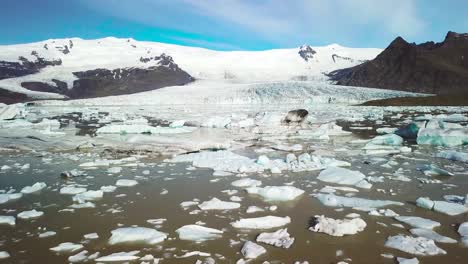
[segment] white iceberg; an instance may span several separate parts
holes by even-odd
[[[372,184],[365,180],[366,176],[358,171],[353,171],[345,168],[337,167],[329,167],[321,172],[317,178],[319,180],[330,183],[335,183],[345,185],[350,185],[358,187],[367,189],[371,188]]]
[[[60,194],[69,195],[74,195],[82,193],[87,191],[87,189],[83,187],[69,186],[65,186],[60,189]]]
[[[124,228],[119,228],[111,231],[112,234],[108,242],[110,245],[125,244],[140,244],[153,245],[159,243],[163,241],[167,238],[167,234],[154,229],[142,227],[122,227]]]
[[[396,216],[395,219],[399,221],[409,225],[416,228],[432,229],[441,225],[440,223],[432,220],[420,217],[412,216]]]
[[[178,233],[180,239],[182,240],[199,241],[203,241],[215,239],[220,238],[222,235],[223,231],[198,225],[185,225],[176,230],[176,233]]]
[[[254,187],[259,186],[263,183],[261,181],[248,178],[244,178],[235,181],[231,183],[232,186],[244,188],[247,187]]]
[[[269,216],[263,216],[265,217],[249,218],[241,219],[231,223],[231,224],[234,228],[243,229],[269,229],[283,226],[289,224],[291,221],[290,217],[286,216],[287,217]]]
[[[55,247],[49,249],[52,251],[58,253],[72,253],[82,249],[83,247],[83,245],[81,244],[77,244],[69,242],[64,242]]]
[[[345,207],[368,208],[376,208],[388,206],[392,205],[396,205],[400,206],[404,203],[394,201],[386,200],[373,200],[361,198],[351,197],[339,196],[332,194],[317,194],[316,197],[320,202],[326,206],[335,207]]]
[[[38,182],[30,186],[24,186],[26,187],[22,188],[21,193],[25,194],[29,194],[41,191],[42,189],[46,188],[47,185],[43,182]]]
[[[257,236],[256,241],[259,242],[264,243],[278,247],[285,248],[289,248],[294,242],[294,238],[291,237],[287,230],[287,228],[283,229],[280,229],[276,231],[271,233],[265,232],[262,233]]]
[[[446,251],[436,246],[433,240],[422,237],[416,237],[401,235],[392,236],[388,237],[385,243],[385,246],[391,248],[395,249],[411,254],[424,256],[428,256],[441,255],[446,254]]]
[[[234,202],[230,202],[222,201],[217,198],[212,198],[211,200],[203,202],[197,206],[202,210],[231,210],[240,208],[240,203]]]
[[[260,196],[268,201],[290,201],[295,199],[303,194],[304,190],[291,186],[267,186],[263,187],[250,187],[245,190],[250,194],[255,194]]]
[[[455,161],[459,161],[463,162],[468,163],[468,153],[454,151],[452,150],[448,150],[446,151],[442,151],[436,154],[435,156],[439,158],[442,158]]]
[[[115,185],[119,187],[131,187],[136,185],[139,183],[135,180],[127,179],[121,179],[117,180],[117,181]]]
[[[14,216],[6,216],[0,215],[0,225],[6,225],[15,226],[16,222],[16,220]]]
[[[95,201],[100,199],[103,198],[103,191],[101,190],[88,190],[90,191],[83,192],[75,195],[72,199],[73,201],[82,204],[80,203],[85,203],[88,201]]]
[[[241,252],[245,258],[250,259],[254,259],[263,254],[266,253],[266,249],[263,247],[255,243],[250,241],[246,241],[243,246],[241,250]]]
[[[365,221],[360,218],[344,219],[334,219],[326,217],[322,215],[320,216],[316,216],[312,225],[309,229],[310,231],[317,232],[325,233],[332,236],[338,236],[351,235],[355,234],[364,230],[367,225]]]
[[[115,253],[105,256],[95,259],[96,262],[120,262],[131,261],[139,259],[141,257],[137,256],[135,256],[141,252],[137,250],[138,251],[122,252]]]
[[[456,240],[449,237],[443,236],[435,232],[435,231],[423,228],[413,228],[415,229],[410,229],[411,234],[412,234],[419,237],[424,237],[436,241],[434,242],[445,243],[454,243],[458,242]]]
[[[29,211],[24,211],[18,214],[17,217],[21,219],[27,220],[28,219],[33,219],[41,217],[41,216],[45,213],[41,211],[37,211],[34,209]]]

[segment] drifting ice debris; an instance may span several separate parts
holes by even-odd
[[[0,204],[2,204],[6,203],[10,201],[16,200],[21,198],[24,195],[21,193],[9,193],[5,194],[0,194]]]
[[[468,128],[450,129],[431,129],[425,128],[419,130],[417,139],[417,143],[421,145],[424,144],[428,145],[441,146],[451,147],[455,146],[468,144]]]
[[[295,199],[304,193],[305,191],[292,186],[267,186],[263,187],[250,187],[245,190],[250,194],[255,194],[260,196],[267,201],[290,201]]]
[[[398,257],[397,259],[398,263],[399,264],[419,264],[419,260],[416,258],[409,259],[405,258]]]
[[[6,259],[10,257],[10,254],[6,251],[0,251],[0,260]]]
[[[416,139],[420,128],[419,127],[416,123],[412,123],[408,125],[407,125],[396,130],[394,133],[399,136],[405,139]]]
[[[107,172],[113,174],[117,174],[121,172],[122,171],[122,167],[112,167],[108,169]]]
[[[139,183],[135,180],[125,179],[120,179],[119,181],[118,179],[115,185],[119,187],[131,187],[136,185]]]
[[[69,257],[68,260],[71,263],[87,262],[88,261],[93,260],[99,256],[99,252],[93,253],[95,254],[88,255],[89,252],[86,250],[84,250],[74,255]]]
[[[387,135],[383,135],[375,137],[368,142],[367,144],[370,145],[380,145],[397,146],[401,146],[403,142],[403,138],[397,135],[393,134],[385,134]]]
[[[333,194],[317,194],[316,197],[320,202],[326,206],[335,207],[345,207],[368,208],[376,208],[383,207],[391,205],[396,205],[400,206],[404,203],[394,201],[384,200],[372,200],[361,198],[347,197],[341,196],[337,196]]]
[[[341,184],[346,185],[352,185],[361,188],[370,189],[373,185],[365,180],[366,176],[360,172],[338,167],[329,167],[321,172],[317,178],[317,179],[325,182]]]
[[[45,238],[53,236],[55,236],[57,233],[53,231],[47,231],[43,233],[41,233],[37,236],[40,238]]]
[[[396,216],[395,218],[396,220],[404,223],[416,228],[432,229],[436,227],[440,226],[440,223],[432,220],[414,216]]]
[[[458,242],[454,239],[444,236],[441,235],[432,230],[431,230],[424,228],[413,228],[415,229],[410,229],[410,232],[414,235],[420,237],[424,237],[436,241],[434,242],[445,243],[454,243]]]
[[[437,156],[435,157],[448,159],[450,160],[459,161],[463,162],[468,163],[468,153],[454,151],[450,151],[442,151],[435,155]]]
[[[172,134],[191,133],[198,128],[192,127],[181,127],[177,128],[163,127],[155,127],[147,125],[136,124],[132,125],[122,125],[110,124],[100,128],[95,132],[98,134]]]
[[[293,110],[289,111],[285,118],[284,118],[283,122],[287,124],[300,124],[304,122],[304,121],[307,117],[309,113],[307,110],[303,109],[296,109],[298,110]]]
[[[65,186],[60,189],[60,194],[69,195],[74,195],[82,193],[87,191],[87,189],[82,187],[70,186]]]
[[[241,252],[245,258],[250,259],[254,259],[263,254],[266,253],[266,249],[263,247],[255,243],[250,241],[246,241],[243,246],[241,250]]]
[[[414,237],[402,235],[398,235],[396,236],[392,236],[388,237],[385,243],[385,247],[393,248],[411,254],[424,256],[428,256],[441,255],[446,254],[446,251],[436,246],[433,240],[422,237]]]
[[[269,216],[263,216],[265,217],[249,218],[241,219],[231,223],[231,224],[234,228],[245,229],[269,229],[283,226],[289,224],[291,221],[290,217],[286,216],[287,217]]]
[[[104,192],[105,193],[115,192],[114,191],[118,188],[115,186],[110,185],[108,186],[101,186],[100,190]]]
[[[96,191],[90,190],[85,192],[77,194],[74,196],[73,196],[72,200],[75,202],[82,204],[88,201],[95,201],[101,199],[103,196],[103,191],[99,190],[94,190]]]
[[[468,246],[468,222],[465,222],[461,224],[458,229],[458,233],[459,233],[461,237],[461,241],[464,246]]]
[[[223,231],[198,225],[185,225],[176,230],[176,234],[177,232],[179,236],[179,239],[183,240],[198,241],[203,241],[215,239],[220,238],[222,235]]]
[[[253,213],[266,211],[264,209],[257,206],[250,206],[246,209],[246,213],[250,213],[248,214]]]
[[[461,204],[443,201],[433,201],[429,198],[425,197],[421,197],[416,200],[417,207],[418,206],[427,209],[453,216],[457,215],[462,214],[468,211],[468,209],[465,205],[461,205]]]
[[[4,216],[0,215],[0,225],[5,225],[5,224],[7,225],[14,226],[16,222],[15,217],[13,216]]]
[[[325,233],[332,236],[338,236],[351,235],[355,234],[364,230],[367,225],[361,218],[345,219],[341,220],[337,219],[328,218],[322,215],[320,216],[315,216],[314,221],[309,229],[310,231],[317,232]]]
[[[203,202],[197,206],[202,210],[229,210],[236,209],[240,208],[240,203],[232,202],[228,202],[222,201],[217,198],[212,198],[211,200]]]
[[[378,134],[392,134],[398,130],[398,128],[384,127],[382,128],[377,128],[376,131]]]
[[[242,178],[244,179],[237,180],[231,183],[232,186],[244,188],[245,187],[254,187],[259,186],[263,183],[260,181],[248,178]]]
[[[431,164],[432,165],[425,165],[418,168],[417,169],[421,171],[427,176],[453,176],[454,174],[450,172],[443,169],[441,169],[436,166]]]
[[[264,243],[278,247],[286,248],[286,249],[290,247],[294,242],[294,238],[290,237],[290,235],[287,230],[287,228],[284,229],[280,229],[274,232],[270,233],[265,232],[258,235],[255,242],[259,242]]]
[[[231,119],[226,117],[222,117],[216,116],[209,119],[201,124],[201,127],[218,128],[225,128],[229,127],[231,123]]]
[[[69,242],[64,242],[55,247],[49,249],[52,251],[63,254],[66,253],[70,253],[75,252],[83,248],[83,245],[81,244],[77,244]]]
[[[153,245],[159,243],[163,241],[167,238],[167,234],[161,232],[154,229],[142,227],[126,227],[120,228],[111,231],[112,234],[108,242],[110,245],[125,244],[138,244]]]
[[[24,211],[22,212],[17,215],[17,218],[26,220],[31,219],[39,218],[40,217],[45,213],[41,211],[37,211],[34,209],[29,211]]]
[[[29,194],[41,191],[43,189],[47,186],[44,182],[38,182],[31,186],[28,186],[24,187],[21,191],[21,193],[25,194]]]
[[[132,251],[130,252],[121,252],[115,253],[105,256],[95,259],[96,262],[120,262],[131,261],[139,259],[140,257],[134,255],[136,255],[140,253],[140,251]]]

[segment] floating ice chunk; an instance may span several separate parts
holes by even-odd
[[[159,243],[163,241],[167,238],[167,234],[154,229],[142,227],[125,227],[123,228],[119,228],[111,231],[112,234],[108,242],[110,245],[125,244],[138,244],[153,245]]]
[[[246,211],[246,213],[253,213],[266,211],[264,209],[257,206],[249,206]]]
[[[83,203],[73,204],[69,206],[69,207],[73,209],[77,209],[90,208],[95,208],[95,204],[90,202],[81,202]]]
[[[261,172],[264,170],[264,166],[257,164],[254,160],[247,157],[236,154],[230,151],[202,151],[204,152],[186,154],[177,156],[170,160],[167,161],[172,162],[192,162],[192,166],[202,168],[210,168],[216,171],[235,172],[233,173],[246,172]]]
[[[16,220],[14,216],[4,216],[0,215],[0,225],[7,225],[14,226],[16,224]]]
[[[465,222],[461,224],[458,229],[458,233],[459,233],[461,237],[461,241],[464,246],[468,246],[468,222]]]
[[[398,235],[396,236],[392,236],[388,237],[385,243],[385,247],[393,248],[411,254],[425,256],[441,255],[446,254],[446,251],[436,246],[433,240],[422,237],[414,237],[402,235]]]
[[[74,263],[85,262],[97,258],[99,254],[98,252],[94,254],[90,255],[87,254],[90,253],[86,250],[84,250],[74,255],[69,257],[68,260],[70,263]]]
[[[436,227],[440,226],[440,223],[429,219],[413,216],[396,216],[395,219],[399,221],[409,225],[416,228],[432,229]]]
[[[270,160],[267,156],[263,155],[262,155],[258,157],[256,163],[264,166],[269,165],[271,161]]]
[[[377,128],[376,131],[378,134],[391,134],[398,130],[398,128],[388,127],[381,127],[383,128]]]
[[[326,186],[319,190],[319,192],[326,193],[335,193],[336,191],[351,192],[358,192],[360,191],[354,188],[349,187],[345,187],[339,186],[341,187],[330,186]]]
[[[468,153],[454,151],[448,150],[450,151],[442,151],[436,154],[436,157],[441,158],[449,159],[450,160],[459,161],[463,162],[468,163]]]
[[[354,171],[347,169],[339,167],[329,167],[321,172],[317,178],[317,179],[325,182],[341,184],[346,185],[351,185],[368,189],[373,185],[369,183],[365,180],[366,176],[358,171]]]
[[[398,257],[397,260],[399,264],[419,264],[419,260],[416,258],[409,259],[405,258]]]
[[[185,122],[185,120],[175,120],[177,121],[172,121],[174,122],[170,123],[169,127],[172,128],[180,128],[184,126]]]
[[[280,229],[274,232],[270,233],[265,232],[258,235],[256,239],[257,242],[265,243],[271,245],[278,247],[287,248],[289,248],[294,242],[294,238],[290,237],[290,235],[287,230],[287,228],[283,229]]]
[[[74,195],[86,192],[87,190],[86,188],[73,186],[65,186],[60,189],[60,194],[69,195]]]
[[[404,203],[394,201],[386,200],[372,200],[361,198],[347,197],[341,196],[337,196],[333,194],[317,194],[316,197],[320,202],[326,206],[335,207],[349,207],[372,208],[376,208],[383,207],[391,205],[397,205],[401,206]]]
[[[98,239],[99,237],[97,233],[91,233],[83,235],[84,238],[90,240]]]
[[[263,216],[265,217],[249,218],[241,219],[231,223],[232,226],[236,228],[243,229],[269,229],[283,226],[289,224],[291,221],[290,217],[286,216],[287,217],[269,216]]]
[[[24,187],[21,191],[21,193],[25,194],[29,194],[41,191],[43,189],[47,186],[44,182],[38,182],[32,185],[33,186],[28,186]]]
[[[141,252],[137,250],[138,251],[122,252],[115,253],[105,256],[95,259],[96,262],[120,262],[131,261],[139,259],[141,257],[135,256]]]
[[[259,186],[263,183],[260,181],[248,178],[244,178],[235,181],[231,183],[232,186],[244,188],[245,187],[254,187]]]
[[[136,185],[139,183],[135,180],[125,179],[121,179],[117,180],[117,181],[115,185],[119,187],[131,187]]]
[[[100,190],[104,192],[105,193],[115,192],[114,191],[118,188],[115,186],[110,185],[108,186],[101,186]]]
[[[0,251],[0,260],[6,259],[10,257],[10,254],[6,251]]]
[[[207,257],[211,256],[211,254],[206,252],[196,251],[190,251],[192,252],[188,252],[180,256],[174,256],[177,258],[186,258],[194,256],[198,256]],[[197,260],[196,264],[199,262]]]
[[[103,191],[99,190],[94,190],[96,191],[90,190],[89,191],[83,192],[75,195],[72,199],[74,202],[83,203],[87,202],[88,201],[95,201],[101,199],[103,196]]]
[[[108,169],[107,172],[113,174],[117,174],[121,172],[122,171],[122,167],[112,167]]]
[[[41,216],[45,213],[41,211],[37,211],[34,209],[29,211],[24,211],[18,214],[17,217],[21,219],[27,220],[28,219],[33,219],[41,217]]]
[[[240,203],[232,202],[228,202],[222,201],[217,198],[212,198],[211,200],[203,202],[197,206],[202,210],[228,210],[237,209],[240,207]]]
[[[176,230],[181,240],[199,241],[203,241],[215,239],[220,238],[222,235],[223,231],[198,225],[185,225]]]
[[[68,253],[72,253],[82,249],[83,247],[83,245],[81,244],[77,244],[69,242],[64,242],[55,247],[49,249],[52,251],[58,253],[63,253],[61,254]]]
[[[434,242],[445,243],[454,243],[458,242],[454,239],[444,236],[441,235],[432,230],[431,230],[424,228],[415,228],[410,230],[410,232],[414,235],[420,237],[424,237],[436,241]]]
[[[293,200],[300,196],[305,192],[302,190],[292,186],[268,186],[264,187],[250,187],[245,190],[250,194],[255,194],[259,195],[263,198],[268,201],[288,201]]]
[[[418,168],[418,170],[422,171],[426,176],[436,176],[440,175],[445,176],[453,176],[454,174],[448,171],[441,169],[436,166],[431,164],[432,165],[425,165]]]
[[[132,125],[124,125],[111,124],[103,126],[96,131],[97,134],[171,134],[190,133],[192,132],[197,128],[193,127],[182,127],[178,128],[162,127],[155,127],[147,125],[140,125],[136,124]]]
[[[45,238],[53,236],[55,236],[57,233],[53,231],[47,231],[43,233],[41,233],[37,236],[40,238]]]
[[[219,171],[214,171],[213,174],[214,177],[221,177],[230,176],[233,174],[229,172]]]
[[[375,137],[369,142],[368,141],[367,145],[378,145],[397,146],[401,146],[403,142],[403,138],[395,134],[385,134],[387,135],[383,135]]]
[[[21,198],[23,194],[21,193],[9,193],[5,194],[0,194],[0,204],[2,204],[7,203],[7,202],[16,200]]]
[[[427,209],[453,216],[457,215],[462,214],[468,211],[468,208],[464,205],[456,203],[449,202],[443,201],[433,201],[430,199],[426,197],[421,197],[416,200],[417,207],[418,206]]]
[[[417,140],[417,144],[425,144],[437,146],[442,146],[451,147],[459,145],[463,145],[468,144],[468,128],[448,129],[434,129],[424,128],[419,130]]]
[[[332,236],[338,236],[351,235],[355,234],[364,230],[367,225],[361,218],[345,219],[339,220],[341,219],[336,219],[328,218],[322,215],[320,216],[315,216],[314,222],[309,229],[310,231],[317,232],[325,233]]]
[[[245,258],[250,259],[254,259],[263,254],[266,253],[266,249],[263,247],[255,243],[250,241],[246,241],[243,246],[241,250],[241,252]]]
[[[434,206],[434,201],[427,197],[421,197],[416,200],[416,205],[419,207],[427,209],[432,210]]]

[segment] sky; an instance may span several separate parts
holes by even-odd
[[[275,48],[293,48],[304,44],[319,46],[335,43],[350,47],[368,47],[385,48],[396,36],[401,36],[409,42],[442,41],[448,31],[468,32],[468,0],[262,0],[58,0],[1,0],[0,15],[0,45],[32,42],[55,38],[79,37],[85,39],[94,39],[110,36],[201,47],[218,50],[263,50]]]

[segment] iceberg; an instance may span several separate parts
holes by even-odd
[[[38,182],[32,185],[33,186],[28,186],[24,187],[21,191],[21,193],[25,194],[29,194],[41,191],[43,189],[47,186],[44,182]]]
[[[391,248],[395,249],[411,254],[425,256],[443,255],[447,252],[436,246],[433,240],[422,237],[416,237],[401,235],[397,235],[388,237],[385,243],[385,246]]]
[[[290,217],[266,216],[262,217],[241,219],[237,221],[231,223],[231,224],[234,228],[243,229],[269,229],[283,226],[289,224],[291,221]]]
[[[24,211],[18,214],[17,217],[20,219],[28,220],[29,219],[35,219],[41,217],[45,213],[41,211],[37,211],[34,209],[29,211]]]
[[[400,206],[404,203],[394,201],[386,200],[372,200],[368,199],[351,197],[339,196],[332,194],[317,194],[316,197],[320,202],[326,206],[335,207],[344,207],[367,208],[376,208],[388,206],[392,205],[396,205]]]
[[[396,220],[409,225],[416,228],[432,229],[436,227],[440,226],[440,223],[429,219],[413,216],[396,216],[395,218]]]
[[[371,184],[365,180],[366,176],[360,172],[338,167],[329,167],[321,172],[317,178],[319,180],[330,183],[335,183],[345,185],[350,185],[367,189],[371,188],[372,184]]]
[[[0,225],[6,225],[15,226],[16,222],[16,220],[14,216],[6,216],[0,215]]]
[[[434,242],[445,243],[454,243],[458,242],[454,239],[444,236],[441,235],[432,230],[431,230],[424,228],[413,228],[415,229],[410,229],[411,234],[412,234],[419,237],[424,237],[436,241]]]
[[[290,201],[295,199],[303,194],[305,191],[292,186],[267,186],[263,187],[250,187],[245,190],[250,194],[255,194],[260,196],[267,201]]]
[[[419,130],[417,140],[417,144],[424,145],[429,145],[450,147],[468,144],[468,128],[450,129],[435,129],[425,128]]]
[[[202,210],[231,210],[240,208],[240,203],[234,202],[228,202],[222,201],[217,198],[212,198],[211,200],[203,202],[197,206]]]
[[[163,241],[167,238],[167,234],[154,229],[142,227],[125,227],[119,228],[111,231],[111,236],[108,242],[110,245],[127,244],[140,244],[153,245],[159,243]]]
[[[283,229],[280,229],[272,233],[264,232],[258,235],[255,242],[259,242],[283,248],[289,248],[294,242],[294,238],[291,237],[287,230],[287,228]]]
[[[185,225],[176,230],[176,234],[177,232],[179,236],[179,239],[183,240],[198,241],[203,241],[215,239],[220,238],[222,235],[223,231],[217,229],[211,228],[206,227],[198,225]]]
[[[83,192],[75,195],[72,199],[73,201],[78,203],[83,204],[88,201],[95,201],[101,199],[103,196],[103,191],[99,190],[88,190],[90,191]]]
[[[83,247],[83,245],[81,244],[77,244],[69,242],[64,242],[55,247],[49,249],[54,252],[63,254],[66,253],[72,253],[82,249]]]
[[[328,218],[322,215],[320,216],[316,216],[312,225],[309,229],[310,231],[317,232],[325,233],[332,236],[338,236],[351,235],[355,234],[364,230],[367,225],[361,218],[343,219],[344,220]]]
[[[453,151],[450,150],[446,151],[442,151],[436,154],[436,157],[455,161],[459,161],[463,162],[468,163],[468,153]]]
[[[254,259],[263,254],[266,253],[266,249],[263,247],[255,243],[250,241],[246,241],[243,246],[241,250],[241,252],[245,258],[250,259]]]
[[[135,256],[141,252],[137,250],[138,251],[125,252],[121,252],[115,253],[105,256],[95,259],[96,262],[118,262],[133,261],[138,259],[141,257]]]

